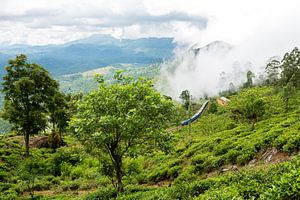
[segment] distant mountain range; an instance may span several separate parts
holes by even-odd
[[[61,75],[81,72],[105,66],[127,63],[139,65],[158,63],[172,58],[173,53],[176,43],[174,43],[172,38],[153,38],[127,39],[119,40],[108,35],[93,35],[93,36],[59,45],[29,46],[31,45],[16,45],[0,44],[0,75],[2,76],[4,72],[4,68],[7,64],[7,60],[13,58],[18,54],[26,54],[31,62],[35,62],[40,64],[50,71],[50,73],[56,76]]]

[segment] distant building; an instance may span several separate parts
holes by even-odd
[[[225,97],[221,97],[217,99],[217,103],[222,106],[224,106],[229,105],[227,104],[231,101]]]

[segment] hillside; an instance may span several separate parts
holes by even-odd
[[[59,45],[32,46],[28,45],[8,45],[0,44],[0,76],[2,77],[4,73],[4,66],[6,66],[8,58],[13,58],[18,54],[26,54],[31,61],[38,63],[45,67],[51,74],[55,76],[76,73],[98,68],[104,66],[122,64],[130,64],[141,65],[159,63],[164,60],[171,59],[176,44],[174,43],[172,38],[144,38],[132,40],[128,39],[119,40],[108,35],[93,35],[93,36]]]
[[[167,154],[160,151],[149,153],[133,158],[126,158],[124,167],[126,172],[124,179],[125,192],[117,196],[108,179],[99,172],[99,158],[87,154],[71,133],[64,137],[67,145],[58,149],[54,154],[48,148],[32,148],[32,158],[26,161],[22,156],[22,136],[8,135],[1,136],[0,169],[1,167],[0,182],[1,199],[30,199],[28,184],[35,184],[30,185],[33,189],[37,199],[167,199],[290,199],[299,199],[300,158],[298,154],[300,146],[300,110],[299,91],[290,98],[289,109],[285,110],[285,104],[280,94],[271,87],[255,87],[249,89],[245,89],[234,95],[228,96],[233,104],[244,100],[245,94],[254,92],[255,94],[264,98],[266,102],[266,115],[256,123],[253,131],[248,123],[234,120],[230,117],[231,104],[226,107],[218,106],[213,98],[204,116],[192,124],[190,134],[188,125],[178,129],[172,128],[168,133],[173,135],[172,150]],[[25,169],[31,169],[29,178]],[[19,162],[20,158],[25,162]]]
[[[135,78],[140,77],[146,77],[150,79],[154,79],[159,73],[160,69],[160,65],[158,64],[137,65],[131,64],[117,64],[119,65],[109,66],[103,67],[90,70],[79,73],[70,74],[58,76],[57,79],[59,81],[62,91],[69,93],[70,92],[82,92],[86,93],[96,88],[97,85],[93,77],[97,74],[103,75],[107,81],[112,81],[114,74],[116,70],[124,70],[126,74],[135,77]]]

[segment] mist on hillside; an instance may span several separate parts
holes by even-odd
[[[228,21],[220,18],[213,23],[209,24],[205,30],[199,32],[186,40],[182,39],[187,37],[181,36],[176,42],[185,44],[178,47],[174,52],[174,60],[164,62],[161,66],[161,71],[156,83],[156,87],[165,94],[172,97],[174,99],[178,99],[182,90],[189,90],[195,98],[200,98],[206,96],[216,96],[222,91],[234,88],[239,88],[246,80],[246,74],[250,69],[255,75],[254,82],[260,82],[263,78],[266,65],[272,58],[281,59],[281,56],[290,51],[300,44],[300,28],[296,24],[300,19],[299,14],[290,5],[290,13],[275,13],[271,16],[262,15],[249,19],[249,16],[244,20],[246,24],[242,24],[239,28],[234,26],[235,22]],[[247,26],[247,21],[256,22],[256,26],[251,28],[245,33]],[[226,24],[228,29],[224,29]],[[190,32],[185,34],[192,35]],[[229,29],[231,26],[235,29]],[[243,19],[238,20],[243,22]]]

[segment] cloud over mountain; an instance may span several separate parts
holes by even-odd
[[[200,30],[206,28],[208,18],[200,14],[193,14],[183,11],[173,10],[157,13],[150,11],[146,5],[141,1],[134,0],[128,1],[106,1],[102,0],[90,1],[81,1],[71,0],[60,1],[54,0],[48,1],[30,0],[26,1],[14,0],[4,0],[0,9],[0,26],[1,24],[0,42],[9,41],[16,43],[33,43],[37,44],[52,43],[61,43],[79,38],[85,37],[97,33],[102,33],[111,34],[117,37],[140,37],[139,34],[143,37],[147,36],[168,35],[176,32],[180,23]]]

